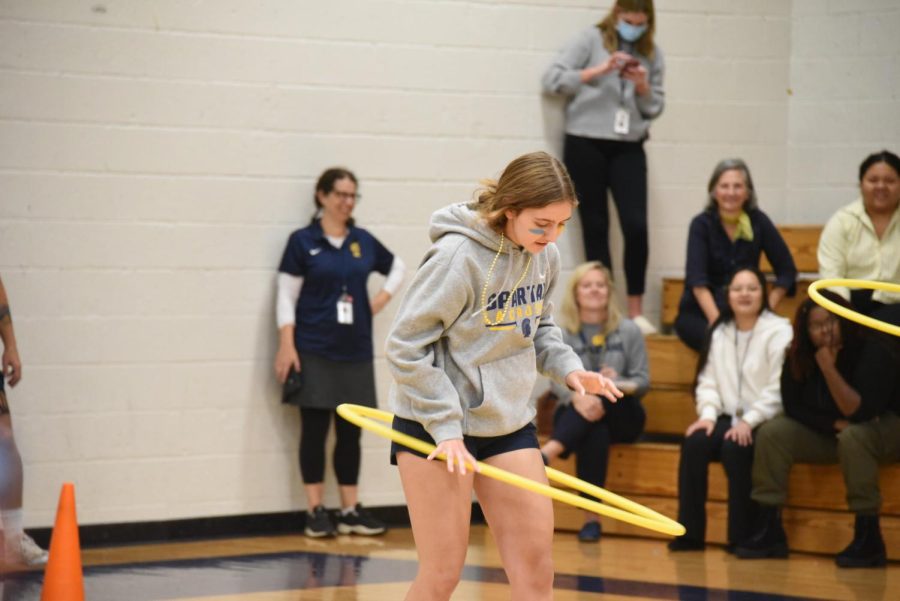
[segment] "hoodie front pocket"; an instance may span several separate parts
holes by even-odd
[[[529,401],[536,377],[536,361],[534,347],[530,346],[517,354],[499,359],[479,366],[482,390],[482,397],[480,405],[469,408],[467,414],[467,430],[470,435],[479,436],[494,436],[509,433],[521,427],[533,418],[534,412]]]

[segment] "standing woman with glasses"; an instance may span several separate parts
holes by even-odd
[[[644,316],[642,303],[648,257],[647,198],[647,161],[643,146],[649,135],[650,122],[661,114],[664,104],[663,78],[664,64],[661,49],[654,43],[655,13],[652,0],[617,0],[605,18],[598,24],[582,30],[565,46],[543,76],[542,84],[546,92],[567,96],[564,160],[578,194],[586,261],[597,260],[612,270],[609,243],[608,190],[612,191],[625,241],[624,268],[627,285],[628,315],[646,335],[657,331]]]
[[[301,419],[300,465],[308,506],[305,534],[310,537],[334,536],[337,532],[370,535],[383,533],[386,527],[358,503],[358,485],[361,429],[345,420],[335,419],[336,442],[332,461],[339,485],[342,507],[335,526],[323,505],[323,490],[326,437],[337,406],[344,402],[376,407],[372,344],[372,317],[384,308],[403,282],[404,264],[367,231],[354,225],[352,212],[359,198],[357,178],[350,170],[331,167],[318,180],[314,197],[316,212],[309,225],[291,234],[279,268],[276,312],[280,341],[275,361],[276,376],[285,386],[284,401],[299,406]],[[373,271],[388,276],[381,291],[369,300],[367,289],[368,278]]]
[[[746,539],[752,528],[755,512],[750,496],[755,428],[781,412],[780,377],[785,352],[792,338],[792,329],[789,321],[769,311],[764,277],[758,269],[745,268],[736,272],[728,281],[727,295],[728,303],[710,331],[699,362],[695,388],[695,397],[698,419],[687,428],[682,446],[679,464],[679,504],[678,521],[686,527],[686,534],[670,542],[669,549],[673,551],[701,550],[705,547],[708,468],[711,461],[722,461],[728,481],[728,517],[727,540],[729,550]]]

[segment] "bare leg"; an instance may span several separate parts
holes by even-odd
[[[341,485],[339,486],[342,508],[355,507],[358,501],[358,485]]]
[[[497,544],[503,564],[511,585],[511,598],[520,601],[546,601],[552,599],[553,575],[552,549],[554,524],[552,503],[550,499],[528,491],[524,491],[508,484],[481,476],[475,476],[475,490]],[[543,462],[537,449],[521,449],[489,458],[484,462],[542,483],[547,483]]]
[[[417,575],[406,596],[407,601],[442,601],[449,600],[459,581],[467,550],[471,510],[471,496],[473,484],[473,475],[470,471],[464,476],[446,471],[446,464],[440,461],[430,461],[407,452],[399,452],[396,457],[406,498],[419,562]]]
[[[305,492],[307,497],[308,507],[310,510],[322,504],[323,499],[324,483],[316,483],[312,484],[308,483],[304,484]]]
[[[23,470],[22,461],[13,436],[11,417],[9,413],[0,413],[0,509],[9,510],[22,508],[23,496]]]
[[[643,314],[642,305],[642,295],[628,295],[627,299],[628,313],[630,319]]]

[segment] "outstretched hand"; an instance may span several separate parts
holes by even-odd
[[[613,402],[624,396],[624,394],[615,384],[612,380],[596,372],[581,370],[576,370],[568,374],[565,379],[567,386],[576,392],[583,395],[589,393],[603,396]]]

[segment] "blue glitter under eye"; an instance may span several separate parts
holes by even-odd
[[[536,228],[534,229],[529,229],[529,232],[536,235],[543,235],[546,233],[545,230]]]

